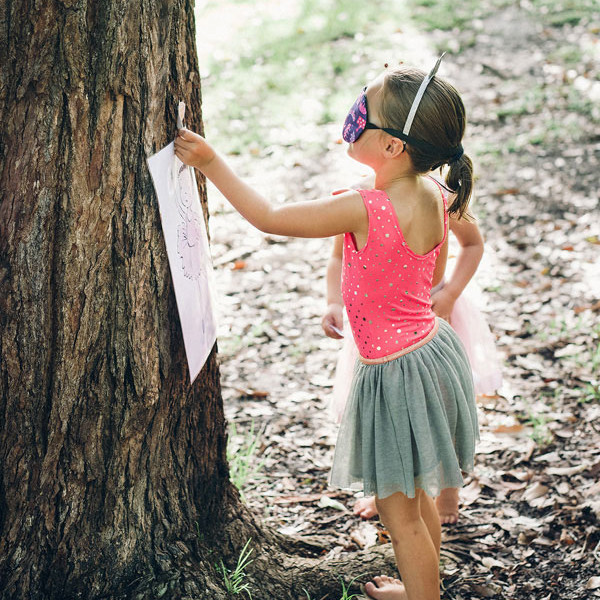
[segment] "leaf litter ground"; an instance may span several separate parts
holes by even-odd
[[[479,178],[474,208],[486,238],[486,256],[476,276],[482,306],[495,334],[504,363],[504,384],[498,396],[479,398],[481,437],[474,471],[461,492],[460,523],[444,529],[442,572],[446,598],[499,598],[579,599],[600,597],[600,482],[600,374],[600,207],[597,175],[600,165],[600,17],[592,12],[581,19],[556,20],[538,3],[502,6],[453,31],[433,30],[419,35],[426,57],[446,48],[455,52],[445,63],[445,74],[461,90],[471,115],[466,149],[472,148]],[[325,337],[319,324],[325,307],[325,270],[331,241],[267,237],[251,228],[210,188],[212,247],[220,296],[220,353],[223,392],[228,420],[235,425],[230,449],[247,471],[242,489],[246,502],[259,518],[282,533],[306,538],[327,558],[388,541],[377,519],[364,522],[352,514],[354,495],[326,487],[337,430],[328,406],[340,342]],[[313,125],[309,135],[324,140],[321,151],[308,153],[299,145],[280,143],[232,159],[237,169],[268,196],[282,202],[320,196],[352,183],[364,173],[344,156],[336,124]],[[210,103],[210,77],[205,86],[205,104]],[[268,124],[268,111],[260,120]]]

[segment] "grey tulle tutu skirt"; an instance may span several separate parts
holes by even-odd
[[[357,359],[350,393],[338,434],[330,480],[334,487],[363,489],[365,494],[382,498],[398,492],[414,498],[416,488],[422,488],[429,496],[437,496],[443,488],[463,486],[462,472],[469,472],[473,468],[475,444],[479,438],[472,373],[464,348],[454,331],[445,321],[438,319],[439,328],[433,337],[423,345],[393,360],[377,364],[366,364]]]

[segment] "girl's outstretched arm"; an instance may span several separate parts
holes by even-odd
[[[343,235],[337,235],[334,239],[334,243],[330,257],[327,266],[326,280],[327,286],[327,310],[321,322],[324,333],[328,336],[337,339],[341,337],[336,331],[331,328],[332,325],[341,330],[343,327],[343,301],[341,289],[342,258],[343,256]]]
[[[456,219],[451,216],[449,220],[449,227],[457,239],[460,247],[455,266],[451,276],[441,290],[432,295],[431,299],[434,312],[439,316],[449,321],[451,312],[455,302],[475,273],[477,269],[484,251],[483,239],[480,230],[475,222],[462,219]]]
[[[175,153],[181,161],[202,171],[215,185],[241,215],[261,231],[273,234],[300,237],[327,237],[346,232],[366,235],[368,224],[367,213],[359,193],[352,191],[310,202],[300,202],[279,206],[273,206],[262,196],[240,179],[230,168],[220,155],[199,134],[183,129],[178,132],[175,142]]]

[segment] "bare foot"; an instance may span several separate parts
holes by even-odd
[[[378,513],[375,503],[375,499],[372,495],[371,497],[367,497],[358,499],[354,505],[353,511],[355,515],[359,516],[364,519],[368,519],[377,515]]]
[[[459,503],[459,496],[457,488],[446,488],[441,491],[440,495],[436,498],[435,502],[441,525],[456,524],[459,516],[459,511],[458,507]]]
[[[386,576],[381,576],[377,577],[374,577],[372,582],[368,582],[365,586],[365,590],[369,597],[373,598],[376,600],[407,600],[405,588],[400,580],[391,578]]]

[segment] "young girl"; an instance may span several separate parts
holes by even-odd
[[[344,234],[343,296],[360,356],[336,446],[330,481],[334,486],[349,487],[362,482],[366,494],[375,495],[379,514],[390,535],[402,582],[381,576],[366,584],[366,592],[375,599],[439,600],[439,571],[440,523],[431,498],[445,488],[462,485],[461,471],[471,470],[478,431],[472,377],[465,352],[451,327],[432,313],[430,297],[435,262],[447,236],[448,216],[444,189],[425,175],[447,163],[451,165],[446,183],[457,195],[449,211],[461,218],[467,208],[472,186],[472,165],[461,146],[465,125],[464,105],[455,89],[435,75],[440,59],[430,74],[404,67],[380,76],[363,90],[347,117],[343,131],[350,156],[375,170],[375,189],[346,192],[316,201],[274,206],[238,178],[202,136],[181,129],[175,142],[176,155],[185,163],[199,168],[248,221],[266,233],[304,237],[327,237]]]
[[[450,217],[449,226],[460,247],[453,272],[447,283],[443,276],[447,255],[448,239],[445,243],[436,262],[431,297],[433,311],[452,325],[465,347],[473,373],[476,394],[493,394],[501,386],[502,376],[493,338],[483,314],[462,293],[476,271],[483,253],[483,239],[475,221],[460,220]],[[343,328],[343,302],[341,287],[343,236],[336,236],[327,268],[327,310],[322,320],[322,327],[327,336],[340,339]],[[352,335],[346,332],[344,343],[337,362],[331,406],[338,424],[342,415],[350,389],[351,378],[358,354]],[[455,524],[458,519],[458,491],[455,487],[443,489],[435,501],[441,524]],[[365,519],[375,516],[377,512],[374,497],[367,497],[357,500],[354,506],[354,513]],[[363,186],[372,185],[365,180]]]

